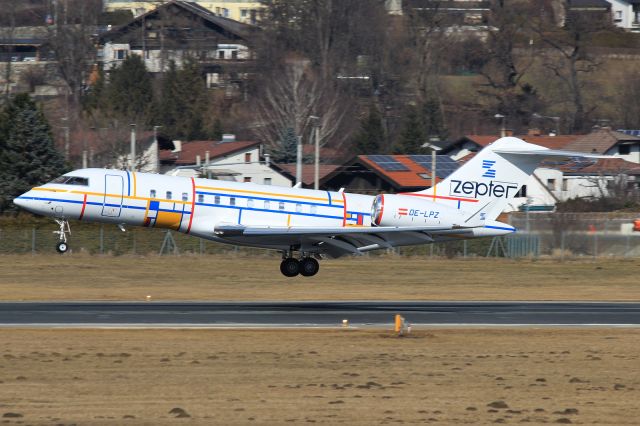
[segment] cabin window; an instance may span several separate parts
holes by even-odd
[[[150,198],[156,198],[156,191],[155,189],[151,189],[150,192]]]
[[[198,201],[199,203],[203,203],[204,201],[204,195],[202,194],[198,194]]]
[[[285,208],[285,203],[283,202],[279,202],[279,210],[284,210]]]
[[[629,144],[625,145],[619,145],[618,147],[618,151],[619,155],[629,155],[631,151],[631,145],[627,145]]]
[[[236,201],[235,197],[230,197],[230,204],[231,206],[235,206],[236,205]]]
[[[264,208],[268,210],[269,208],[270,210],[270,202],[267,200],[265,200],[264,203]]]
[[[246,183],[250,183],[252,180],[252,178],[250,177],[244,177],[244,182]]]
[[[254,207],[254,200],[252,199],[248,199],[247,202],[247,207]]]
[[[172,192],[170,191],[166,191],[166,198],[167,200],[171,200],[172,198]]]
[[[188,193],[184,192],[182,194],[182,201],[188,201]]]
[[[218,195],[217,194],[214,198],[214,204],[220,204],[221,200],[220,201],[220,196]]]
[[[302,213],[302,205],[300,204],[296,204],[296,212],[300,213],[301,211]]]

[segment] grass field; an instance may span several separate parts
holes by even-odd
[[[489,329],[420,331],[401,339],[386,331],[337,330],[11,330],[0,330],[0,418],[9,424],[253,424],[412,424],[562,423],[637,424],[640,413],[640,376],[638,348],[640,329]]]
[[[297,277],[292,279],[283,278],[278,269],[279,259],[274,257],[188,256],[145,257],[125,256],[94,256],[74,254],[70,256],[26,255],[0,256],[0,300],[143,300],[148,294],[155,300],[354,300],[362,299],[431,300],[640,300],[640,262],[620,260],[578,261],[567,262],[493,259],[447,260],[424,257],[398,257],[394,256],[340,259],[321,262],[321,272],[314,278]]]

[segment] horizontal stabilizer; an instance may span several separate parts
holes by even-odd
[[[582,158],[601,159],[613,157],[602,155],[579,152],[558,150],[545,149],[527,150],[494,149],[496,150],[492,151],[498,154],[521,155],[533,155],[542,158],[556,158],[554,159],[562,158],[569,159],[578,157]]]

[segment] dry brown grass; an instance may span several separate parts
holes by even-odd
[[[22,255],[0,256],[0,300],[142,300],[149,294],[155,300],[298,300],[388,299],[405,300],[417,299],[440,300],[640,300],[640,263],[636,261],[612,260],[568,262],[491,259],[461,260],[446,260],[423,257],[389,257],[353,258],[323,261],[320,273],[314,278],[297,277],[292,279],[283,278],[278,269],[279,259],[274,257],[242,257],[214,256],[120,257],[77,255],[68,256],[39,256]]]
[[[640,416],[640,373],[637,347],[640,331],[636,329],[492,329],[419,331],[406,338],[393,337],[388,331],[326,330],[34,330],[0,330],[0,417],[5,421],[32,424],[280,424],[289,423],[360,424],[408,423],[473,424],[530,422],[534,424],[570,421],[574,423],[635,424]],[[23,417],[6,417],[9,412]]]

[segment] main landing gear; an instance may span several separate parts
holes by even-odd
[[[56,250],[62,254],[68,251],[67,237],[67,233],[69,234],[71,233],[69,224],[67,220],[63,219],[55,219],[56,223],[60,226],[58,231],[53,231],[54,233],[59,235],[59,241],[56,245]]]
[[[299,260],[292,257],[292,250],[288,254],[283,252],[283,259],[280,266],[280,272],[287,277],[293,277],[299,275],[299,274],[308,277],[313,276],[317,274],[319,270],[319,263],[314,257],[304,256]]]

